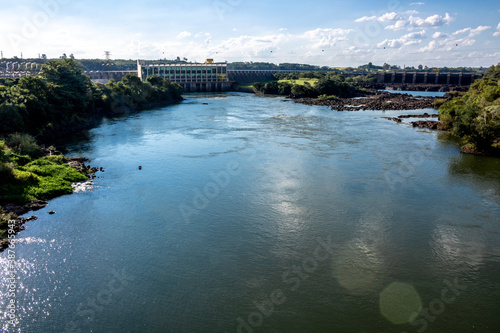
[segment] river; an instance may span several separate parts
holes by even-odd
[[[437,112],[433,110],[336,112],[324,107],[299,105],[280,97],[258,97],[251,94],[231,93],[223,94],[190,94],[179,104],[103,121],[97,128],[64,141],[70,156],[84,156],[106,171],[99,173],[92,190],[54,199],[46,209],[36,212],[40,219],[26,224],[27,229],[19,234],[15,250],[17,273],[16,313],[17,325],[11,329],[4,320],[1,326],[11,332],[305,332],[494,332],[500,324],[500,159],[460,154],[457,144],[440,132],[414,129],[408,124],[397,124],[384,118],[410,113]],[[3,313],[8,305],[7,250],[0,255],[0,308]]]

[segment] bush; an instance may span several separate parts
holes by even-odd
[[[434,101],[434,107],[437,109],[442,105],[447,102],[447,100],[443,98],[436,98]]]
[[[5,141],[6,145],[10,148],[15,152],[21,155],[27,155],[34,158],[41,156],[42,152],[40,148],[37,144],[35,139],[31,136],[27,134],[23,133],[14,133],[9,135]]]
[[[7,161],[8,157],[7,156],[6,147],[4,141],[0,141],[0,162],[4,162]]]
[[[13,171],[12,166],[6,163],[2,162],[0,162],[0,180],[1,178],[3,183],[4,182],[9,179],[13,177]]]

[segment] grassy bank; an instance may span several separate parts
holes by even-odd
[[[21,206],[36,200],[41,200],[45,201],[61,195],[73,193],[72,183],[88,179],[89,169],[81,167],[77,168],[70,166],[66,157],[62,155],[51,155],[58,152],[51,149],[43,149],[37,145],[34,139],[29,135],[15,133],[0,140],[0,239],[5,238],[8,220],[16,218],[16,215],[7,211],[2,206],[8,204],[15,204]]]

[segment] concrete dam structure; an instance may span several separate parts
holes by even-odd
[[[466,86],[471,85],[474,81],[483,77],[483,74],[474,73],[452,72],[384,72],[376,75],[377,83],[394,84],[424,84],[445,85]]]

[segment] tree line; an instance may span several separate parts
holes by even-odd
[[[316,97],[324,95],[329,96],[334,96],[342,98],[352,97],[359,94],[360,90],[347,81],[345,77],[335,72],[325,73],[318,72],[308,74],[304,73],[296,74],[296,73],[285,75],[281,73],[276,74],[275,78],[285,81],[258,82],[253,84],[254,91],[266,94],[289,95],[300,98],[301,97]],[[312,85],[308,82],[304,82],[304,84],[298,84],[293,81],[300,78],[315,78],[318,80]]]
[[[0,79],[0,136],[15,132],[28,133],[35,136],[43,136],[49,132],[55,133],[61,128],[74,126],[86,121],[90,117],[113,114],[127,110],[134,110],[146,107],[153,104],[169,103],[181,99],[182,87],[167,80],[159,77],[150,77],[143,83],[138,76],[128,75],[120,82],[111,81],[106,84],[93,84],[89,77],[82,75],[81,67],[74,59],[51,60],[43,65],[40,73],[36,76],[29,76],[17,79]]]

